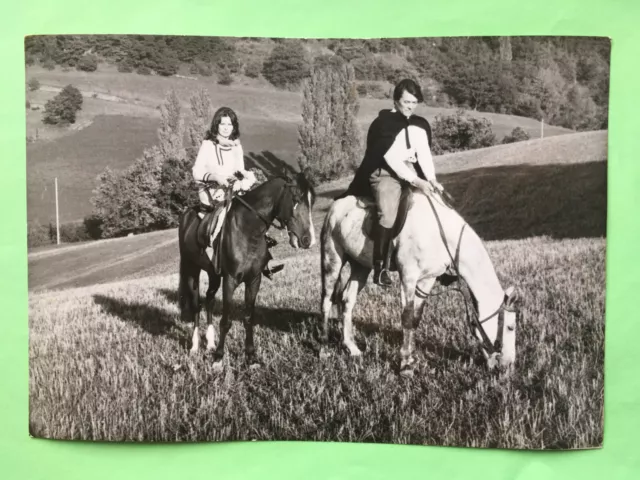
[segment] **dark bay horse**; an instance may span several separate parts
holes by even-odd
[[[274,177],[241,196],[233,199],[226,216],[219,252],[221,256],[220,275],[216,274],[213,264],[197,241],[197,231],[200,219],[195,209],[188,209],[182,214],[179,224],[180,274],[179,291],[179,303],[183,322],[194,322],[191,353],[197,352],[199,348],[199,315],[200,311],[199,278],[202,270],[208,273],[209,283],[205,301],[207,316],[207,351],[214,350],[214,365],[221,369],[226,336],[231,325],[230,311],[233,295],[238,286],[245,283],[245,310],[244,317],[246,358],[249,365],[259,365],[253,338],[255,301],[261,284],[262,273],[269,259],[268,249],[265,234],[277,218],[281,228],[287,229],[291,246],[296,249],[300,247],[307,249],[315,244],[315,234],[311,216],[312,207],[315,201],[315,192],[311,184],[302,172],[294,178]],[[223,310],[220,323],[219,342],[215,346],[215,333],[212,322],[215,296],[222,282],[223,288]]]

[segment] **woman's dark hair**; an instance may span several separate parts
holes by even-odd
[[[399,101],[402,96],[403,92],[406,91],[417,98],[419,104],[424,101],[424,100],[420,86],[414,81],[410,79],[402,79],[396,86],[394,90],[393,97],[394,101]]]
[[[229,117],[231,121],[233,128],[229,138],[231,140],[235,140],[240,137],[239,124],[237,116],[231,108],[227,107],[220,107],[215,113],[209,129],[205,136],[205,140],[209,140],[215,143],[217,138],[219,125],[224,117]]]

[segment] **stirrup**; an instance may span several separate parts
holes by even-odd
[[[391,279],[388,275],[388,269],[381,263],[375,264],[378,262],[374,263],[373,284],[383,287],[387,287],[393,285],[393,281]],[[382,276],[386,271],[388,282],[382,281]]]
[[[271,280],[272,280],[272,278],[273,274],[277,273],[284,269],[284,264],[280,264],[273,267],[268,267],[262,272],[265,277]]]
[[[381,270],[377,280],[376,284],[383,287],[390,287],[394,285],[393,279],[391,277],[388,269],[383,267]]]
[[[264,235],[267,244],[267,248],[269,249],[277,245],[278,243],[276,240],[269,236],[265,234],[265,237]]]

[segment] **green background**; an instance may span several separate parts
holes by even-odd
[[[558,478],[640,478],[639,436],[640,428],[640,319],[637,312],[639,289],[637,253],[640,237],[640,139],[638,115],[640,104],[640,3],[636,0],[448,0],[435,3],[422,0],[388,1],[319,0],[315,2],[288,0],[184,0],[180,1],[144,0],[30,0],[27,6],[5,1],[1,23],[2,67],[0,95],[1,143],[0,207],[3,215],[0,236],[0,294],[3,306],[0,323],[0,475],[8,479],[39,478],[47,479],[160,478],[273,479],[313,478],[336,479],[446,478],[501,479]],[[609,172],[606,331],[605,410],[604,449],[570,452],[530,452],[391,445],[283,442],[141,445],[105,444],[38,440],[28,437],[28,363],[26,201],[23,36],[33,34],[99,34],[180,34],[241,36],[326,37],[377,37],[475,35],[591,35],[612,37],[611,86],[609,129]]]

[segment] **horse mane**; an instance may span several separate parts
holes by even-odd
[[[247,194],[259,189],[263,185],[277,179],[280,179],[289,184],[295,184],[299,189],[302,195],[306,197],[307,193],[311,193],[312,203],[316,197],[316,191],[313,183],[305,171],[301,171],[293,177],[290,174],[286,173],[275,175],[264,182],[249,192]]]
[[[308,193],[311,193],[312,199],[312,203],[316,196],[316,192],[315,187],[313,183],[307,174],[307,170],[302,170],[297,176],[297,182],[300,187],[304,196]]]

